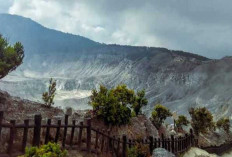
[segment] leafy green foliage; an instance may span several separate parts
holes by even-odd
[[[137,96],[135,97],[135,101],[133,105],[133,108],[136,115],[141,114],[141,109],[142,107],[147,105],[148,103],[147,99],[145,97],[145,90],[142,90],[137,92]]]
[[[136,116],[136,112],[132,112],[131,112],[131,108],[135,106],[141,106],[141,107],[137,107],[136,111],[139,113],[143,105],[146,101],[144,97],[145,95],[145,91],[143,96],[143,92],[138,92],[142,94],[138,95],[135,94],[133,90],[129,89],[128,89],[126,85],[119,85],[115,88],[109,90],[105,87],[101,85],[99,92],[95,89],[92,90],[92,95],[90,96],[90,100],[89,104],[93,107],[93,113],[99,118],[103,119],[106,124],[117,125],[121,125],[129,123],[131,117],[132,117],[132,113]],[[137,102],[137,105],[133,105],[136,104]]]
[[[25,155],[21,157],[67,157],[67,152],[66,150],[62,150],[59,145],[55,143],[49,143],[51,142],[47,143],[49,144],[43,145],[39,148],[38,147],[34,147],[26,148],[25,153]]]
[[[180,115],[176,121],[175,120],[177,128],[182,128],[182,126],[186,126],[190,123],[187,118],[183,115]]]
[[[49,82],[49,85],[48,92],[44,92],[42,96],[43,101],[44,101],[46,106],[49,107],[54,104],[54,100],[56,89],[56,81],[51,78]]]
[[[150,157],[149,149],[148,145],[143,145],[139,143],[136,143],[136,145],[128,149],[128,157]]]
[[[192,119],[191,124],[193,129],[197,136],[198,135],[200,134],[198,133],[206,133],[210,130],[214,129],[214,125],[215,126],[213,121],[213,117],[210,111],[208,110],[204,107],[200,107],[198,108],[191,108],[189,111],[189,113]]]
[[[170,113],[169,109],[164,106],[160,104],[157,104],[154,108],[152,113],[152,117],[151,118],[154,125],[158,128],[160,128],[160,127],[166,118],[172,116],[171,111]]]
[[[12,46],[10,45],[9,44],[5,38],[4,39],[0,33],[0,79],[4,77],[10,72],[16,69],[22,63],[24,56],[24,50],[23,46],[20,42],[16,42],[15,45]]]
[[[223,118],[219,119],[216,123],[216,126],[221,129],[221,128],[224,129],[228,134],[230,131],[230,122],[229,118]]]

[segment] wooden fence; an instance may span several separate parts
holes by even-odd
[[[232,142],[228,142],[230,143],[226,143],[219,146],[214,146],[206,147],[202,147],[200,148],[212,154],[222,155],[224,153],[232,149]]]
[[[155,148],[162,147],[173,153],[176,154],[182,153],[192,146],[194,145],[194,138],[192,130],[190,130],[190,134],[186,134],[184,137],[180,137],[176,138],[173,135],[169,138],[164,138],[164,135],[160,138],[154,138],[151,136],[145,139],[140,140],[136,139],[127,139],[127,136],[119,137],[111,136],[109,131],[100,130],[95,128],[91,126],[91,119],[87,119],[86,123],[82,122],[76,124],[76,119],[69,123],[68,120],[68,115],[65,115],[64,121],[63,125],[61,120],[57,120],[57,124],[52,124],[52,120],[48,118],[46,124],[43,124],[41,115],[35,115],[33,120],[33,124],[29,124],[30,120],[24,120],[24,124],[16,124],[16,120],[11,120],[10,123],[3,122],[3,112],[0,111],[0,148],[7,147],[0,155],[0,157],[16,156],[24,153],[26,146],[38,146],[42,144],[46,144],[50,141],[55,142],[61,144],[63,148],[70,149],[77,149],[83,151],[100,155],[106,153],[111,156],[122,157],[127,157],[127,149],[133,147],[137,143],[145,145],[149,148],[151,153]],[[1,140],[3,128],[9,130],[6,132],[10,135],[3,135],[7,137],[7,144],[3,145],[4,144]],[[16,138],[16,134],[21,130],[20,139]],[[16,148],[16,140],[18,144]],[[34,133],[29,134],[30,131]],[[42,134],[42,129],[43,131],[44,134]],[[29,136],[31,139],[30,141]]]

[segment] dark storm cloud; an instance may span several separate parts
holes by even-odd
[[[85,36],[100,42],[136,45],[141,45],[163,47],[188,51],[196,53],[213,58],[219,58],[228,55],[232,55],[232,8],[232,0],[143,0],[145,1],[137,0],[65,0],[15,0],[9,9],[9,13],[22,15],[31,18],[48,27]]]

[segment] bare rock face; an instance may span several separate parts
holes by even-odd
[[[41,95],[47,89],[49,77],[54,77],[57,81],[57,94],[55,98],[55,105],[65,107],[70,106],[76,109],[89,109],[87,102],[93,88],[98,88],[101,83],[109,87],[123,83],[135,90],[145,89],[149,103],[143,110],[149,116],[156,102],[160,102],[178,114],[188,115],[188,111],[189,107],[205,106],[215,115],[216,119],[226,116],[231,118],[232,104],[232,90],[231,86],[232,78],[232,57],[227,57],[216,60],[212,60],[205,57],[185,52],[169,50],[164,48],[126,46],[101,44],[90,40],[83,37],[67,34],[46,28],[29,19],[17,16],[9,15],[0,15],[0,29],[2,34],[11,37],[9,42],[21,41],[25,48],[25,56],[24,63],[15,71],[0,81],[0,89],[8,92],[12,95],[17,96],[35,101],[41,100]]]
[[[105,132],[109,131],[110,134],[118,137],[122,137],[123,135],[127,135],[127,138],[130,139],[143,139],[149,137],[149,136],[158,137],[158,133],[157,129],[153,126],[151,122],[146,116],[141,115],[137,117],[134,117],[131,119],[130,124],[121,126],[106,126],[101,120],[95,119],[92,120],[92,126],[95,126],[101,130],[104,130]]]

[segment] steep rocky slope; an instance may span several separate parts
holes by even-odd
[[[96,88],[101,84],[111,87],[123,82],[135,90],[146,88],[147,97],[149,100],[149,105],[143,109],[148,115],[155,103],[159,102],[169,107],[173,111],[177,111],[178,114],[187,114],[188,107],[195,106],[206,106],[215,114],[219,116],[231,116],[232,91],[231,87],[232,75],[232,58],[228,57],[218,60],[213,60],[200,56],[180,51],[172,51],[164,48],[138,47],[100,44],[82,37],[63,33],[48,29],[28,19],[16,16],[6,15],[0,15],[0,32],[9,38],[11,42],[20,41],[25,45],[26,55],[23,65],[4,79],[0,81],[0,89],[8,91],[10,94],[33,100],[40,101],[42,92],[46,90],[49,77],[54,77],[57,81],[58,92],[56,98],[56,105],[61,106],[71,106],[77,109],[86,109],[90,107],[87,104],[91,89]],[[20,25],[15,24],[20,22]]]

